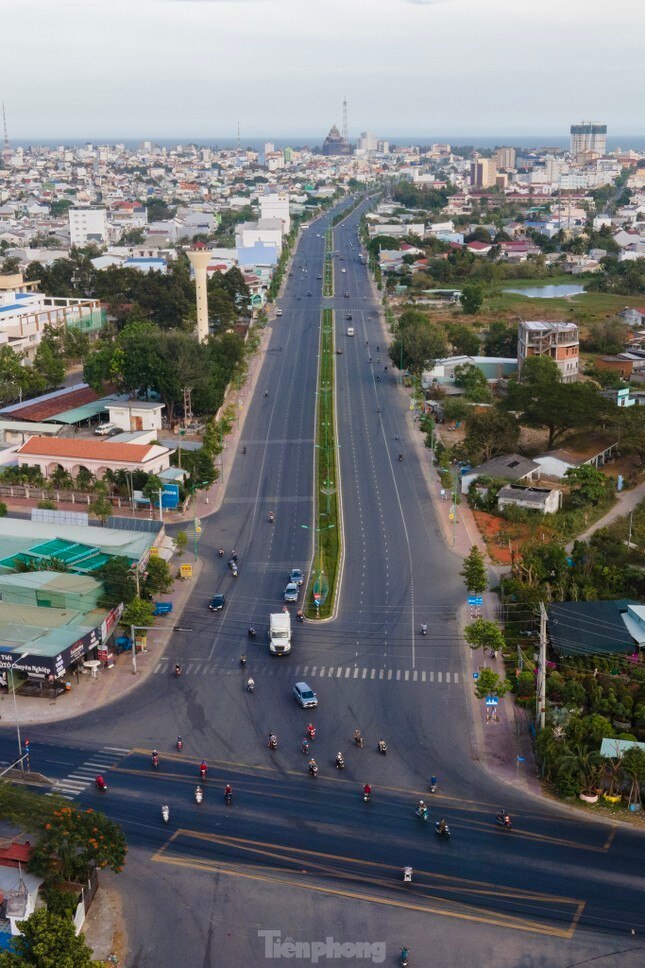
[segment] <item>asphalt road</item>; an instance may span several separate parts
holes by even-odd
[[[404,401],[389,365],[365,267],[358,262],[357,213],[335,230],[335,299],[321,296],[325,217],[303,233],[253,399],[239,399],[249,413],[221,511],[206,520],[199,547],[205,566],[180,623],[192,631],[179,634],[136,694],[82,719],[31,731],[32,767],[57,779],[59,790],[82,804],[98,805],[124,825],[132,850],[122,876],[135,966],[258,965],[287,956],[285,949],[265,951],[267,930],[298,942],[366,943],[362,961],[393,964],[402,943],[410,944],[411,965],[464,965],[485,960],[503,966],[625,965],[643,964],[643,948],[629,930],[645,931],[642,836],[581,820],[506,788],[503,793],[473,760],[464,658],[456,627],[456,608],[464,597],[458,562],[440,538],[420,466],[407,436]],[[266,636],[269,611],[278,609],[290,567],[310,568],[312,520],[313,434],[320,311],[325,304],[336,308],[339,453],[346,555],[338,616],[335,622],[295,624],[293,655],[280,659],[269,657]],[[431,817],[446,816],[454,833],[447,843],[412,812],[421,796],[430,801]],[[318,780],[309,777],[299,744],[309,719],[319,731],[312,749],[321,770]],[[292,699],[292,685],[300,677],[310,681],[321,703],[313,713],[301,710]],[[193,802],[198,763],[204,757],[209,764],[204,803]],[[246,650],[257,691],[247,694],[238,656]],[[516,823],[509,833],[494,824],[501,797]],[[227,595],[225,611],[214,616],[206,607],[215,591]],[[94,792],[90,778],[101,770],[108,778],[108,794]],[[233,547],[239,556],[239,578],[232,578],[225,561]],[[226,781],[234,787],[234,804],[227,808],[221,796]],[[345,752],[347,767],[341,774],[332,764],[337,750]],[[265,738],[272,729],[280,738],[277,752],[268,751]],[[357,725],[367,738],[361,751],[350,742]],[[401,882],[406,863],[416,870],[412,886]],[[160,803],[170,804],[171,824],[161,824]],[[359,791],[369,780],[374,798],[365,805]],[[431,772],[441,780],[436,795],[427,792]],[[150,749],[160,750],[160,770],[151,769]],[[375,752],[381,735],[389,742],[387,757]],[[0,757],[9,758],[12,739],[0,741]],[[356,949],[346,948],[341,963],[359,960]],[[351,311],[355,337],[346,336],[346,313]],[[180,681],[171,676],[175,660],[185,668]],[[178,732],[185,739],[182,755],[174,747]],[[417,635],[421,622],[429,625],[427,639]],[[255,641],[246,638],[249,624],[259,631]]]

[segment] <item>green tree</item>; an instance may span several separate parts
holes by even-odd
[[[479,670],[479,675],[475,687],[475,693],[478,699],[485,699],[489,694],[501,698],[511,689],[511,684],[507,678],[501,678],[492,668],[484,667]]]
[[[163,488],[163,484],[160,478],[157,475],[150,473],[141,493],[155,506],[158,506],[159,502],[159,493]]]
[[[71,807],[63,807],[52,812],[50,820],[43,827],[33,851],[29,867],[29,871],[46,878],[57,878],[67,881],[85,881],[92,870],[108,868],[117,873],[123,869],[127,848],[124,834],[120,826],[101,813],[90,809],[81,812]]]
[[[578,792],[592,793],[600,781],[604,766],[604,762],[598,751],[588,749],[584,746],[578,744],[561,755],[557,762],[557,773],[566,773],[574,777],[578,785]]]
[[[464,564],[460,573],[463,578],[468,592],[479,594],[485,592],[488,587],[488,582],[487,571],[483,555],[476,545],[472,545],[469,554],[464,560]]]
[[[448,397],[442,405],[444,416],[447,421],[460,421],[465,420],[471,409],[466,400],[460,397]]]
[[[122,602],[127,605],[136,597],[136,580],[128,558],[116,556],[109,559],[97,572],[97,577],[104,583],[104,593],[100,603],[109,609]]]
[[[146,567],[146,573],[145,586],[147,591],[152,595],[169,592],[172,588],[173,582],[167,562],[163,559],[159,557],[150,557]]]
[[[492,398],[486,377],[482,371],[474,364],[466,363],[455,367],[455,384],[465,390],[466,399],[472,402],[489,402]]]
[[[491,323],[484,339],[484,352],[487,356],[513,359],[517,357],[517,346],[518,340],[517,327],[508,325],[502,321],[496,321]]]
[[[0,952],[0,968],[24,968],[29,965],[35,968],[88,968],[99,963],[92,960],[92,953],[83,935],[76,935],[75,927],[71,919],[52,913],[44,907],[32,913],[25,921],[18,922],[18,926],[22,934],[12,939],[12,950]]]
[[[395,366],[400,366],[403,362],[403,368],[419,378],[424,370],[432,367],[437,359],[447,355],[447,345],[443,332],[438,326],[430,324],[427,318],[422,321],[409,322],[406,326],[401,325],[404,316],[400,318],[397,335],[390,349],[390,357]]]
[[[642,788],[645,783],[645,750],[635,746],[628,749],[623,757],[621,766],[623,772],[631,782],[631,787],[629,797],[629,803],[634,804],[641,803],[641,794]]]
[[[152,626],[154,619],[154,608],[153,604],[135,596],[125,607],[120,623],[126,627],[132,626],[143,627],[143,628]]]
[[[465,445],[470,458],[479,462],[489,460],[497,454],[506,453],[513,450],[519,441],[521,430],[520,424],[513,415],[495,407],[480,411],[471,408],[466,419],[466,430]]]
[[[461,304],[464,312],[469,315],[474,315],[478,313],[482,307],[483,303],[483,291],[479,285],[472,283],[468,283],[463,287],[460,299]]]
[[[470,326],[460,323],[452,323],[447,326],[448,336],[454,353],[459,355],[478,356],[480,349],[480,342],[479,337]]]
[[[178,531],[175,536],[175,544],[178,555],[182,555],[186,549],[188,542],[188,534],[184,531]]]
[[[495,622],[481,618],[478,618],[466,626],[464,634],[466,640],[473,650],[481,649],[485,650],[500,651],[504,645],[504,638],[502,632]]]
[[[609,480],[600,470],[590,465],[582,465],[575,468],[569,468],[565,473],[565,479],[572,489],[571,496],[577,504],[582,505],[590,503],[596,507],[609,491]]]
[[[90,513],[94,515],[100,522],[103,527],[113,512],[112,504],[107,494],[99,492],[95,497],[90,504]]]

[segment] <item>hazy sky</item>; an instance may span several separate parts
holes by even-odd
[[[566,134],[571,123],[585,118],[608,123],[610,134],[643,133],[643,39],[645,35],[645,0],[412,0],[0,0],[0,98],[6,106],[10,138],[178,137],[195,139],[235,136],[239,119],[243,137],[292,135],[322,139],[333,122],[341,125],[341,101],[347,94],[351,137],[368,128],[382,135]]]

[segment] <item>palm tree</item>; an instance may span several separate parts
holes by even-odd
[[[604,760],[597,751],[587,749],[582,745],[578,744],[559,758],[557,762],[557,773],[570,773],[576,776],[581,786],[581,792],[588,793],[593,793],[600,779],[604,766]]]

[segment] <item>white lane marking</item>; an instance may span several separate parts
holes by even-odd
[[[424,671],[422,671],[422,682],[425,683],[426,681],[426,672]]]
[[[370,678],[372,681],[375,677],[376,669],[375,671],[374,667],[371,671]]]
[[[401,674],[400,670],[397,670],[396,675],[396,679],[397,681],[400,680]]]
[[[121,748],[105,746],[107,747],[102,748],[107,751],[128,754],[130,753],[130,749]]]
[[[442,683],[443,680],[441,671],[439,671],[438,674],[438,682],[441,683]]]

